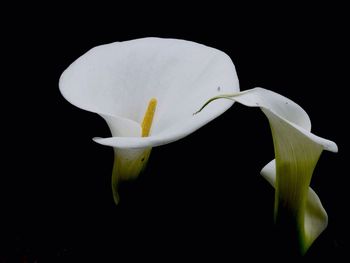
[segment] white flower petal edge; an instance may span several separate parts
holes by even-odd
[[[144,167],[152,147],[166,144],[183,138],[217,117],[233,105],[233,101],[219,101],[212,104],[199,115],[193,116],[193,112],[198,109],[206,98],[221,94],[239,92],[239,84],[234,65],[229,57],[223,52],[213,48],[185,40],[153,38],[145,38],[122,42],[117,42],[93,48],[70,65],[63,73],[59,82],[61,94],[71,103],[79,108],[99,114],[106,120],[113,137],[105,138],[94,137],[94,141],[100,144],[113,147],[115,151],[115,164],[113,170],[112,186],[116,203],[118,199],[116,190],[118,179],[135,178]],[[141,137],[142,130],[141,123],[151,98],[158,100],[149,136]]]
[[[296,237],[301,253],[305,253],[314,241],[326,227],[328,222],[327,214],[315,192],[309,186],[314,169],[323,150],[334,152],[338,152],[337,145],[333,142],[319,137],[311,133],[311,123],[307,114],[301,107],[291,100],[276,93],[262,88],[253,89],[230,95],[225,95],[216,97],[208,101],[202,108],[212,101],[221,98],[225,98],[230,99],[250,107],[260,107],[268,119],[270,124],[273,138],[276,159],[272,161],[262,169],[261,173],[267,181],[275,187],[275,219],[277,223],[284,221],[292,222],[295,225],[289,226],[292,230],[288,233],[296,232]]]

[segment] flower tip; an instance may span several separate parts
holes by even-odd
[[[198,114],[202,109],[199,109],[199,110],[193,113],[192,115],[194,116]]]
[[[332,152],[336,153],[338,152],[338,148],[337,144],[331,141],[330,142],[327,146],[326,144],[327,151],[328,150]]]
[[[92,140],[93,141],[96,143],[107,146],[109,145],[107,144],[106,143],[107,140],[103,138],[99,137],[93,137]]]

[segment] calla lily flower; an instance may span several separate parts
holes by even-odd
[[[311,133],[311,123],[307,114],[301,107],[291,100],[276,93],[262,88],[253,89],[234,94],[217,96],[209,100],[202,108],[202,109],[212,101],[221,98],[229,99],[240,103],[249,107],[259,107],[267,117],[269,121],[272,133],[275,153],[275,159],[268,164],[262,169],[261,174],[275,189],[275,222],[289,229],[286,233],[296,235],[290,239],[295,239],[302,254],[306,252],[310,246],[326,227],[328,223],[328,216],[320,200],[317,195],[309,186],[314,169],[323,150],[334,152],[338,152],[337,145],[333,142],[319,137]]]
[[[234,103],[230,101],[219,101],[211,105],[202,114],[194,116],[193,112],[200,107],[205,99],[219,94],[239,92],[239,84],[234,65],[229,57],[219,50],[189,41],[171,39],[146,38],[113,43],[96,47],[80,57],[63,72],[59,82],[59,87],[64,98],[74,105],[82,109],[99,114],[107,123],[113,136],[106,138],[95,137],[94,142],[114,148],[115,158],[112,176],[112,186],[114,199],[117,204],[119,200],[117,189],[119,181],[136,178],[145,166],[149,157],[152,147],[166,144],[180,139],[195,131],[227,110]]]

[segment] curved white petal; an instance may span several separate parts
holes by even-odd
[[[310,131],[311,124],[307,114],[302,108],[290,100],[273,92],[261,89],[256,89],[243,93],[233,99],[249,106],[259,106],[265,114],[269,120],[273,137],[276,159],[276,163],[272,162],[262,172],[270,183],[274,184],[276,189],[275,206],[275,215],[277,222],[286,220],[285,215],[294,218],[298,231],[297,235],[300,242],[300,249],[304,254],[313,242],[326,227],[328,222],[328,217],[319,199],[314,191],[309,188],[309,186],[314,169],[323,150],[337,151],[337,147],[335,143],[312,134]]]
[[[148,137],[113,137],[103,138],[97,137],[93,138],[94,141],[99,143],[103,145],[115,147],[120,148],[129,148],[131,149],[136,148],[153,147],[162,145],[173,142],[182,138],[198,129],[198,126],[191,123],[198,118],[198,122],[202,123],[203,125],[212,119],[207,116],[212,114],[210,112],[205,115],[194,115],[194,118],[180,121],[178,125],[174,125],[156,135],[152,135]]]
[[[314,191],[309,186],[313,171],[323,150],[337,152],[338,149],[335,143],[317,136],[311,133],[311,122],[306,112],[298,105],[289,99],[271,91],[260,88],[253,89],[234,94],[214,97],[205,104],[201,109],[210,102],[219,98],[225,98],[230,99],[250,107],[260,107],[269,120],[272,133],[275,151],[276,162],[272,161],[262,170],[262,175],[276,188],[275,201],[275,215],[277,222],[294,222],[295,226],[290,226],[291,229],[297,228],[295,240],[299,240],[302,253],[305,253],[309,247],[327,225],[328,220],[327,215],[319,199]],[[292,230],[290,233],[296,232]]]
[[[274,185],[276,190],[275,203],[275,215],[277,222],[291,219],[283,217],[286,216],[294,218],[298,231],[297,235],[300,242],[300,249],[304,254],[314,241],[326,227],[328,222],[327,214],[315,192],[309,186],[314,169],[323,150],[327,150],[337,152],[337,145],[333,142],[317,136],[311,133],[311,124],[307,113],[298,105],[292,101],[276,93],[259,88],[243,92],[233,98],[236,101],[248,106],[260,107],[269,120],[273,137],[276,159],[276,161],[269,164],[263,169],[262,173],[269,182]]]
[[[234,103],[230,101],[217,101],[204,110],[202,115],[193,116],[193,112],[201,105],[204,99],[221,94],[240,91],[235,68],[230,58],[224,53],[218,50],[192,42],[173,39],[145,38],[135,40],[113,43],[95,47],[79,58],[66,69],[60,78],[59,85],[61,93],[67,100],[77,107],[100,114],[106,121],[112,133],[112,137],[106,138],[94,137],[94,141],[103,145],[114,147],[115,157],[114,166],[112,174],[112,185],[114,200],[118,203],[117,187],[120,180],[135,178],[145,166],[149,157],[152,147],[172,142],[182,138],[198,129],[228,109]],[[147,128],[147,137],[141,137],[144,132],[142,122],[150,101],[153,101],[151,122],[146,122]]]
[[[259,88],[256,88],[240,92],[233,99],[238,102],[246,106],[253,107],[259,107],[273,111],[277,115],[286,120],[306,130],[311,131],[311,123],[309,118],[306,112],[297,104],[291,100],[279,94],[269,90],[257,87]]]
[[[120,148],[136,148],[162,145],[180,139],[199,128],[225,111],[232,105],[232,101],[217,101],[204,110],[202,115],[193,116],[193,112],[201,106],[203,99],[221,94],[240,91],[235,68],[230,58],[224,53],[216,49],[188,41],[172,39],[145,38],[130,41],[120,42],[99,46],[92,49],[71,64],[61,76],[59,85],[62,95],[70,102],[80,108],[97,113],[103,116],[109,116],[141,123],[147,104],[151,98],[156,98],[158,102],[157,111],[152,126],[152,132],[149,138],[137,138],[130,134],[119,135],[112,133],[112,138],[94,138],[95,141],[102,144]],[[120,130],[120,122],[105,118],[109,125],[116,130]]]

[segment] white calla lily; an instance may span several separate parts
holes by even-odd
[[[152,147],[166,144],[180,139],[195,131],[227,110],[234,103],[230,101],[221,101],[211,105],[202,114],[193,116],[193,112],[198,109],[206,98],[225,93],[239,92],[239,84],[234,65],[229,57],[219,50],[189,41],[171,39],[146,38],[114,43],[95,47],[79,58],[66,69],[60,79],[59,85],[62,95],[72,104],[82,109],[96,113],[103,117],[111,130],[112,137],[106,138],[94,138],[94,142],[113,147],[115,151],[115,161],[112,176],[113,195],[116,203],[119,199],[117,191],[118,180],[135,178],[143,168],[149,156]]]
[[[314,169],[323,150],[327,150],[333,152],[337,152],[337,145],[333,142],[317,136],[311,133],[311,123],[307,114],[301,107],[291,100],[276,93],[262,88],[253,89],[230,95],[223,95],[215,97],[208,101],[201,109],[202,109],[212,101],[221,98],[230,99],[250,107],[260,107],[269,120],[273,138],[276,159],[272,161],[263,168],[261,173],[268,182],[275,187],[275,219],[277,223],[289,228],[288,234],[296,235],[290,238],[297,240],[300,251],[304,254],[315,240],[326,227],[328,222],[328,216],[317,195],[309,186]]]

